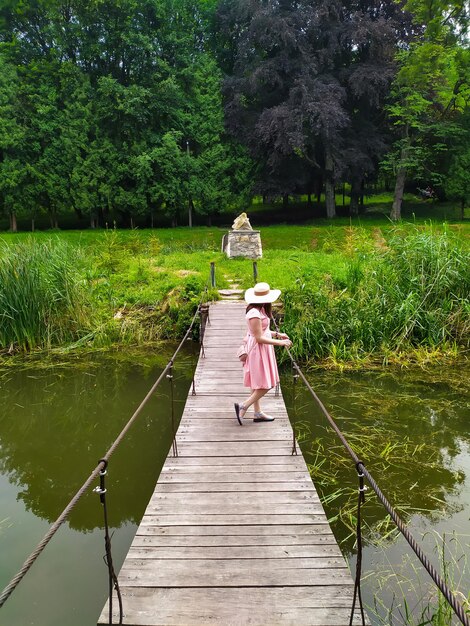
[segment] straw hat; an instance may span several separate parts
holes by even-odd
[[[246,290],[245,295],[245,300],[248,304],[263,303],[271,303],[278,299],[281,291],[277,289],[270,289],[269,283],[262,282],[257,284],[252,288]]]

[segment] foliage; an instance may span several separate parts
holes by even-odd
[[[390,238],[381,253],[370,257],[358,255],[350,263],[345,280],[339,280],[326,276],[323,285],[313,287],[308,280],[297,279],[296,284],[285,292],[285,330],[296,338],[294,350],[297,356],[306,359],[330,358],[334,362],[365,358],[377,351],[387,360],[387,354],[395,354],[414,348],[450,348],[454,343],[468,348],[470,333],[470,311],[468,297],[470,290],[470,255],[449,232],[434,233],[431,227],[425,229],[415,228],[407,233],[398,231]]]
[[[469,204],[470,200],[470,116],[468,112],[462,121],[462,127],[459,136],[454,143],[451,150],[449,169],[444,184],[447,197],[460,200],[462,215],[464,214],[464,207]]]
[[[400,68],[392,89],[389,113],[396,135],[394,147],[383,162],[384,169],[396,173],[395,196],[391,216],[393,220],[401,217],[401,204],[406,177],[412,175],[418,183],[443,187],[446,168],[445,155],[461,132],[462,113],[467,109],[470,95],[469,50],[465,40],[468,23],[468,7],[459,1],[410,0],[405,5],[412,13],[416,36],[410,45],[398,53],[397,57]]]
[[[469,328],[468,291],[468,229],[462,226],[403,226],[401,230],[372,221],[369,226],[348,225],[345,219],[343,225],[316,227],[270,227],[262,229],[264,256],[258,262],[258,278],[282,288],[286,329],[295,338],[295,351],[301,358],[312,361],[325,360],[335,366],[376,360],[393,361],[413,353],[420,359],[436,358],[447,351],[454,353],[468,344]],[[217,298],[216,292],[203,293],[208,284],[210,262],[215,260],[217,288],[227,287],[230,279],[245,289],[253,285],[253,265],[249,259],[229,259],[220,252],[221,230],[200,228],[184,228],[141,231],[67,232],[53,237],[38,232],[34,237],[35,246],[53,249],[55,245],[66,241],[75,277],[83,292],[82,300],[92,312],[73,337],[35,345],[75,346],[90,345],[96,347],[117,343],[142,343],[180,336],[200,297]],[[4,235],[4,258],[16,259],[15,250],[33,243],[24,235]],[[10,334],[2,337],[2,349],[7,349],[18,340]],[[76,247],[80,262],[76,263],[73,255]],[[14,294],[7,296],[14,302]]]
[[[118,222],[132,227],[136,216],[146,216],[152,224],[155,214],[169,215],[175,223],[186,213],[189,204],[198,213],[209,215],[218,213],[230,203],[236,204],[235,194],[246,189],[250,163],[240,148],[224,135],[220,89],[220,73],[207,47],[205,34],[212,10],[210,4],[193,0],[149,0],[142,2],[127,0],[118,3],[57,0],[53,2],[11,2],[0,9],[0,114],[0,196],[3,208],[13,216],[9,225],[16,230],[16,214],[33,220],[40,211],[48,214],[52,228],[58,228],[60,216],[75,210],[78,218],[87,217],[92,227]]]
[[[250,3],[243,0],[221,2],[218,14],[220,32],[219,59],[228,75],[225,86],[227,124],[233,135],[247,146],[258,164],[258,189],[265,194],[309,193],[326,181],[327,216],[335,216],[334,200],[331,196],[331,185],[340,180],[361,181],[365,176],[373,174],[386,146],[386,130],[382,114],[384,102],[394,75],[394,57],[398,41],[406,39],[407,21],[398,4],[392,1],[382,2],[317,2]]]

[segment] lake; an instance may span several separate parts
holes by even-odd
[[[45,362],[29,359],[22,364],[0,366],[0,574],[0,588],[4,587],[94,468],[167,363],[175,346],[163,345],[156,350],[120,351],[60,358]],[[470,479],[470,410],[468,394],[469,364],[444,368],[370,371],[363,373],[315,372],[309,375],[312,384],[385,493],[423,543],[433,560],[439,564],[439,537],[446,535],[445,560],[459,559],[449,571],[466,595],[470,588],[470,574],[465,561],[469,555]],[[6,626],[93,626],[107,598],[107,572],[104,562],[103,514],[98,495],[88,492],[2,609],[0,622]],[[164,380],[110,461],[107,479],[109,516],[113,534],[113,558],[117,571],[121,566],[172,442],[168,380]],[[405,597],[416,616],[434,597],[404,541],[396,537],[371,491],[367,492],[363,594],[373,624],[387,623],[387,613],[393,606],[393,623],[400,623]],[[301,382],[297,383],[295,411],[302,448],[317,484],[337,538],[353,569],[355,565],[355,543],[348,527],[354,522],[356,475]],[[174,371],[176,418],[181,415],[195,364],[195,346],[186,345]],[[294,413],[292,375],[287,367],[283,372],[282,386],[291,417]]]

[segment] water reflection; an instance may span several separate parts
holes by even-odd
[[[18,489],[17,498],[23,501],[26,510],[49,522],[53,521],[91,472],[146,394],[169,357],[169,348],[162,354],[146,354],[146,362],[125,361],[106,356],[83,359],[76,363],[45,369],[30,368],[8,372],[0,381],[2,405],[0,414],[1,470]],[[126,521],[139,522],[146,495],[153,484],[170,445],[172,436],[167,381],[163,381],[156,394],[150,401],[110,462],[109,477],[109,498],[113,525],[118,527]],[[93,493],[87,495],[70,519],[71,528],[82,531],[89,531],[102,524]],[[175,390],[175,397],[181,414],[191,377],[191,359],[187,357],[180,361],[175,373],[178,378]]]

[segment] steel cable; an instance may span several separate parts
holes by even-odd
[[[52,538],[61,526],[67,519],[73,509],[105,466],[109,459],[123,439],[162,380],[172,366],[175,359],[193,328],[195,322],[200,310],[201,305],[199,304],[185,335],[168,363],[145,397],[119,434],[111,446],[79,490],[76,493],[56,520],[52,525],[33,551],[25,561],[20,569],[3,590],[0,596],[0,608],[2,607],[37,559]]]
[[[464,626],[470,626],[470,619],[465,609],[450,589],[426,556],[411,533],[407,529],[405,524],[398,515],[389,502],[363,463],[351,447],[343,434],[313,389],[294,359],[290,350],[286,346],[286,350],[291,360],[293,367],[302,379],[307,388],[331,426],[338,436],[346,450],[353,460],[358,471],[362,470],[370,485],[394,522],[432,579],[456,614]],[[279,331],[276,321],[273,319],[277,331]]]

